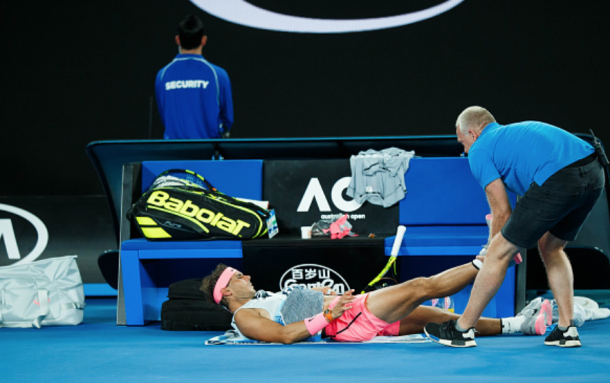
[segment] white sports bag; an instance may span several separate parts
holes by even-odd
[[[76,262],[77,256],[65,256],[27,263],[0,267],[0,327],[19,327],[23,328],[62,325],[78,325],[83,321],[84,295],[82,280]]]

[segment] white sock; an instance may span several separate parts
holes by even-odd
[[[521,333],[521,326],[525,320],[525,318],[523,315],[519,315],[515,317],[503,318],[501,319],[502,329],[502,334],[512,334]]]

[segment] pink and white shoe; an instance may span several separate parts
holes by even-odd
[[[539,297],[530,302],[517,316],[523,316],[524,320],[521,326],[521,332],[526,335],[541,335],[545,334],[547,327],[552,319],[552,314],[550,302],[540,297]]]
[[[552,311],[551,301],[544,299],[540,308],[545,312],[547,320],[546,322],[546,326],[550,326],[552,323],[552,316],[553,318]]]

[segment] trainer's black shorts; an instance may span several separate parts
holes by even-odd
[[[591,161],[584,165],[580,165],[583,160],[562,169],[549,178],[540,186],[533,182],[522,198],[517,203],[509,219],[500,232],[510,242],[522,248],[532,248],[536,246],[538,240],[549,230],[555,237],[567,241],[572,241],[576,239],[581,228],[603,191],[605,180],[603,168],[596,158],[592,157]]]

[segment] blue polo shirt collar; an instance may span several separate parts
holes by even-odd
[[[477,141],[475,141],[471,147],[471,151],[474,146],[475,146],[482,136],[486,134],[490,131],[495,129],[496,128],[501,126],[496,122],[492,122],[485,126],[477,139]]]

